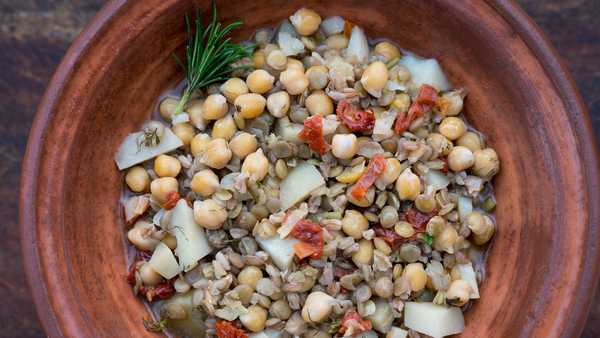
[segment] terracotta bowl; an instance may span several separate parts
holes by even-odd
[[[511,1],[379,1],[267,1],[220,1],[221,19],[244,18],[245,24],[237,37],[245,38],[258,27],[275,25],[302,5],[308,5],[325,15],[339,14],[365,28],[370,36],[391,38],[405,48],[439,60],[454,83],[469,89],[466,110],[469,120],[489,137],[489,143],[498,151],[503,165],[496,182],[498,231],[489,256],[487,280],[483,285],[481,298],[466,315],[467,328],[461,337],[511,338],[520,337],[577,337],[584,323],[597,281],[600,208],[598,160],[588,117],[581,100],[554,51],[529,18]],[[158,96],[183,78],[169,55],[184,45],[183,15],[193,12],[194,1],[172,0],[110,1],[69,49],[45,94],[32,129],[24,165],[20,207],[23,245],[27,274],[41,320],[50,337],[136,337],[153,336],[142,327],[142,317],[147,317],[146,308],[135,298],[125,280],[126,265],[123,230],[119,202],[123,179],[112,158],[123,137],[137,129],[156,107]],[[207,10],[208,0],[195,4]]]

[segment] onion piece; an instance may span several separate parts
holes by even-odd
[[[351,34],[346,52],[346,58],[349,62],[357,64],[358,63],[366,63],[368,59],[369,53],[369,47],[368,43],[367,38],[363,30],[359,26],[354,26],[351,32]]]
[[[436,59],[425,59],[408,54],[403,57],[398,63],[408,68],[411,74],[411,80],[414,85],[413,92],[416,96],[416,91],[424,84],[428,84],[433,86],[440,91],[445,91],[451,89],[451,86],[439,64]]]
[[[180,199],[177,203],[173,210],[169,227],[169,231],[176,236],[177,246],[175,252],[179,258],[180,266],[182,270],[187,272],[195,267],[200,259],[211,253],[212,249],[203,230],[194,220],[193,211],[188,205],[185,199]]]
[[[329,17],[322,21],[321,23],[321,27],[326,36],[330,36],[331,35],[340,33],[344,31],[345,21],[342,17],[338,16],[332,16],[334,17]]]
[[[398,113],[395,109],[390,109],[392,110],[385,111],[379,115],[376,119],[372,134],[372,138],[376,141],[380,141],[388,138],[394,135],[394,131],[392,129],[396,118]]]
[[[166,279],[170,279],[174,277],[180,273],[181,269],[171,250],[168,246],[161,242],[159,242],[154,251],[149,263],[152,268],[163,277]]]
[[[268,253],[274,263],[282,270],[288,269],[294,258],[294,245],[298,243],[299,241],[293,238],[286,239],[282,239],[278,236],[274,236],[266,239],[256,235],[255,239],[256,241],[264,251]]]
[[[431,303],[426,303],[406,302],[404,309],[404,324],[409,328],[420,333],[426,334],[435,338],[439,338],[460,333],[464,330],[464,319],[462,311],[457,307],[448,307]]]
[[[437,170],[431,169],[427,172],[425,179],[427,185],[433,189],[433,192],[444,188],[448,186],[450,182],[449,178],[443,173]]]
[[[311,192],[320,187],[325,185],[325,181],[318,169],[313,165],[304,162],[299,164],[292,170],[289,173],[281,183],[279,192],[281,204],[281,210],[284,211],[296,204],[304,200],[309,196]]]
[[[142,147],[138,152],[138,141],[142,136],[144,132],[138,132],[128,135],[120,146],[115,157],[116,164],[119,170],[125,169],[153,158],[159,155],[170,152],[184,145],[182,142],[169,128],[164,128],[164,134],[161,138],[159,144],[153,147]]]
[[[468,197],[463,196],[459,196],[458,199],[458,207],[459,217],[461,222],[464,222],[469,214],[473,211],[472,199]]]
[[[471,286],[472,291],[470,294],[470,299],[479,299],[480,297],[477,283],[476,278],[476,274],[471,263],[470,262],[466,264],[457,264],[456,266],[460,274],[460,278],[466,282]]]

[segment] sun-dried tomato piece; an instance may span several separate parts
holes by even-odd
[[[426,214],[419,211],[413,207],[413,208],[409,209],[405,214],[405,220],[410,223],[418,230],[424,230],[429,220],[438,213],[435,211]]]
[[[247,338],[246,332],[242,329],[236,326],[231,322],[223,320],[219,320],[216,324],[215,329],[215,333],[218,338]]]
[[[401,134],[407,130],[416,118],[423,116],[426,112],[430,111],[437,101],[437,90],[433,87],[429,85],[422,85],[417,96],[409,108],[408,112],[403,112],[399,113],[394,126],[394,130],[397,134]]]
[[[315,259],[320,258],[323,252],[324,242],[322,227],[318,224],[309,220],[303,219],[295,224],[291,232],[291,236],[300,240],[301,242],[294,245],[295,254],[301,259],[308,257]]]
[[[169,210],[173,208],[181,198],[178,192],[175,191],[173,192],[168,193],[166,201],[163,204],[163,208],[167,210]]]
[[[382,226],[378,224],[378,225],[374,226],[373,229],[375,233],[375,236],[382,239],[389,245],[393,248],[397,247],[400,243],[404,241],[404,238],[402,237],[392,229],[386,229],[382,227]]]
[[[336,113],[341,122],[345,124],[350,130],[354,132],[360,131],[364,131],[373,130],[375,123],[375,116],[373,111],[369,110],[359,110],[347,100],[343,100],[338,103],[336,109]]]
[[[353,272],[353,270],[347,269],[339,266],[335,266],[334,269],[334,277],[338,278],[338,279]]]
[[[166,281],[161,283],[154,286],[141,286],[138,291],[140,295],[144,296],[149,302],[151,302],[157,299],[163,300],[171,298],[174,295],[175,291],[171,281]]]
[[[448,160],[446,156],[445,156],[440,159],[443,161],[443,166],[440,170],[441,172],[446,173],[449,171],[449,167]]]
[[[363,198],[369,189],[380,175],[383,173],[386,167],[386,161],[382,154],[376,154],[371,160],[365,172],[361,176],[357,182],[352,186],[350,192],[354,198],[359,200]]]
[[[318,153],[322,155],[328,151],[330,147],[326,142],[323,133],[323,117],[320,115],[316,115],[311,117],[304,120],[304,127],[298,135],[300,139],[306,141],[311,149]]]
[[[372,325],[370,321],[362,318],[360,316],[354,309],[350,311],[346,312],[341,322],[341,327],[340,325],[339,333],[344,334],[350,329],[349,335],[354,336],[363,332],[368,331],[372,329]]]

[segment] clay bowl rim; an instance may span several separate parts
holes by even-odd
[[[580,282],[574,289],[575,302],[564,305],[575,320],[569,322],[563,332],[565,337],[574,337],[579,335],[586,320],[596,287],[600,270],[599,264],[592,264],[600,259],[600,232],[597,227],[600,222],[600,209],[592,207],[600,204],[600,159],[590,119],[585,105],[572,79],[557,52],[536,24],[513,0],[485,0],[506,21],[523,40],[541,65],[569,112],[567,117],[575,130],[580,131],[574,136],[578,143],[578,151],[584,161],[584,173],[588,183],[587,194],[590,208],[587,227],[589,240],[583,254],[583,261],[591,263],[583,270]],[[61,336],[62,331],[58,324],[57,315],[50,306],[38,257],[34,201],[37,188],[36,178],[39,171],[45,132],[53,109],[77,62],[95,36],[102,33],[103,27],[128,0],[111,0],[98,12],[73,42],[62,59],[52,78],[38,107],[29,137],[21,174],[19,209],[22,252],[27,281],[33,297],[38,316],[48,336]]]

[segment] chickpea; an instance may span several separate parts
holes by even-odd
[[[141,264],[139,268],[139,274],[141,278],[143,284],[149,286],[153,286],[161,282],[162,278],[160,274],[159,274],[151,267],[149,263],[145,262],[146,263]]]
[[[258,69],[250,73],[246,79],[246,83],[250,92],[259,94],[263,94],[267,92],[272,88],[275,81],[274,77],[266,71],[262,69]]]
[[[376,45],[374,49],[375,53],[376,53],[383,56],[386,61],[391,61],[391,60],[399,58],[401,55],[399,50],[396,46],[391,43],[386,41],[382,41]]]
[[[317,91],[312,93],[306,98],[305,105],[307,109],[311,115],[321,115],[325,116],[333,113],[334,109],[333,102],[331,98],[326,94],[322,91]]]
[[[254,291],[256,288],[256,286],[259,280],[263,278],[263,274],[261,270],[257,267],[253,266],[247,266],[241,270],[238,275],[237,280],[240,285],[249,285]]]
[[[383,276],[379,278],[378,278],[376,282],[375,281],[374,291],[376,295],[382,298],[387,299],[391,298],[393,295],[393,288],[394,288],[392,280],[388,277],[387,276]]]
[[[499,170],[500,163],[497,154],[493,148],[487,148],[482,150],[478,150],[473,153],[474,157],[474,163],[472,168],[472,172],[476,175],[482,177],[491,177],[497,174]]]
[[[420,193],[421,189],[421,183],[419,177],[413,173],[410,168],[406,168],[399,176],[396,182],[396,189],[400,199],[403,200],[415,200]]]
[[[335,34],[330,36],[326,39],[325,44],[331,49],[339,49],[337,50],[345,49],[348,45],[349,40],[348,39],[345,35],[341,34]]]
[[[181,164],[177,158],[167,155],[162,154],[155,158],[154,163],[154,170],[159,177],[177,177],[181,169]]]
[[[191,152],[195,158],[196,157],[199,156],[204,153],[210,143],[211,139],[211,137],[207,134],[199,134],[195,135],[191,142],[190,147],[191,145]]]
[[[306,71],[306,75],[309,81],[310,89],[317,90],[321,90],[325,88],[328,84],[329,80],[328,69],[324,66],[320,65],[318,66],[312,66]]]
[[[427,275],[423,267],[422,263],[411,263],[406,265],[404,269],[403,274],[407,279],[409,283],[411,290],[415,292],[421,291],[425,288],[427,281]]]
[[[268,174],[269,161],[263,153],[262,149],[258,149],[257,151],[250,154],[246,157],[242,165],[241,170],[242,173],[248,174],[251,181],[259,182]]]
[[[443,217],[439,216],[433,216],[428,222],[426,227],[427,233],[435,237],[440,235],[441,233],[445,228],[447,224],[446,220]]]
[[[382,174],[378,177],[377,181],[379,181],[382,185],[386,186],[396,181],[400,174],[401,168],[401,163],[395,158],[387,158],[386,161],[386,166]]]
[[[299,95],[307,89],[309,83],[308,78],[305,73],[297,69],[291,68],[292,69],[287,69],[280,74],[280,81],[283,86],[290,95]]]
[[[436,201],[433,195],[429,194],[420,194],[415,200],[415,205],[418,210],[424,213],[429,213],[433,211],[435,209],[436,205]]]
[[[427,142],[433,149],[435,151],[439,154],[445,155],[445,156],[449,154],[453,147],[452,142],[442,135],[438,133],[430,133],[427,138]]]
[[[306,299],[303,307],[301,313],[302,317],[306,323],[318,323],[323,321],[328,318],[331,313],[333,309],[333,304],[335,303],[335,299],[329,295],[323,292],[319,291],[315,291],[310,293]]]
[[[290,57],[287,58],[287,63],[286,68],[289,69],[296,69],[301,71],[304,72],[305,70],[303,63],[300,60]]]
[[[354,239],[358,239],[362,238],[362,232],[368,229],[369,223],[366,217],[362,213],[355,210],[347,209],[342,220],[342,228],[343,232]]]
[[[397,94],[392,102],[391,107],[394,108],[400,112],[404,112],[408,111],[409,108],[411,103],[409,94],[404,93],[399,93],[401,94]]]
[[[469,283],[463,280],[458,279],[451,282],[450,286],[446,292],[446,299],[449,304],[455,306],[462,306],[466,304],[469,300],[472,289]]]
[[[305,8],[301,8],[294,13],[289,19],[292,24],[296,30],[300,35],[307,36],[311,35],[317,31],[321,22],[321,18],[318,13],[311,9]]]
[[[446,225],[443,229],[438,235],[434,237],[434,246],[437,250],[444,251],[451,254],[455,253],[454,246],[458,240],[458,235],[457,231],[454,227],[450,225]]]
[[[456,116],[462,111],[463,107],[463,98],[460,92],[455,90],[442,94],[437,103],[441,114],[445,116]]]
[[[359,250],[352,254],[352,259],[354,263],[358,266],[363,265],[369,265],[372,263],[373,255],[373,243],[369,240],[363,239],[358,242],[359,246]]]
[[[204,197],[208,197],[215,193],[219,187],[219,179],[217,175],[213,171],[209,169],[204,169],[194,174],[194,175],[191,181],[191,190],[199,194]]]
[[[147,191],[150,185],[150,178],[147,172],[142,166],[136,166],[129,169],[125,177],[126,183],[130,190],[134,192],[142,192]]]
[[[332,338],[332,336],[330,333],[323,331],[315,329],[308,329],[302,336],[302,338]]]
[[[275,172],[278,178],[282,180],[286,177],[287,177],[288,172],[288,168],[285,160],[281,159],[278,159],[275,166]]]
[[[180,101],[174,98],[172,98],[168,97],[161,101],[161,102],[159,106],[159,110],[160,114],[165,120],[169,121],[171,120],[177,106],[179,102]]]
[[[194,128],[191,124],[187,123],[181,123],[173,126],[172,129],[173,133],[179,138],[186,147],[190,145],[191,141],[194,137],[195,136],[195,132]]]
[[[390,206],[385,206],[381,211],[379,215],[379,221],[382,227],[386,228],[390,228],[394,226],[398,221],[399,220],[399,216],[397,211],[394,207]]]
[[[262,307],[258,305],[252,305],[248,307],[248,313],[240,315],[239,319],[244,326],[250,331],[254,332],[258,332],[263,331],[265,327],[268,314],[266,310]]]
[[[291,316],[292,312],[292,311],[287,301],[283,299],[280,299],[273,303],[272,304],[269,310],[269,312],[272,317],[277,318],[282,320],[286,320]]]
[[[386,66],[382,61],[376,61],[369,64],[363,73],[360,81],[363,87],[368,93],[377,98],[381,96],[382,92],[386,85],[389,77],[388,70]]]
[[[462,119],[456,117],[447,117],[442,120],[439,126],[439,133],[446,137],[448,139],[452,141],[456,140],[462,136],[466,131],[466,126]]]
[[[227,211],[223,205],[212,199],[206,199],[208,200],[198,201],[198,200],[194,202],[194,219],[196,223],[205,228],[211,230],[215,230],[220,229],[227,218]]]
[[[235,105],[240,114],[240,116],[246,119],[250,119],[255,118],[261,115],[265,108],[266,103],[266,99],[262,96],[258,94],[252,93],[247,94],[243,94],[237,97],[235,101]]]
[[[137,249],[147,251],[153,251],[160,241],[159,239],[155,237],[155,229],[153,224],[145,221],[139,221],[127,232],[127,238]]]
[[[410,80],[412,76],[409,69],[406,67],[402,65],[400,65],[398,66],[397,79],[400,83],[405,83]]]
[[[472,232],[473,242],[478,245],[482,245],[488,242],[495,233],[495,226],[492,220],[489,216],[480,214],[482,213],[475,211],[467,215],[466,223],[469,228]]]
[[[288,61],[287,57],[281,50],[277,49],[268,54],[267,58],[266,59],[266,63],[272,68],[280,71],[285,69]]]
[[[226,97],[220,94],[212,94],[207,97],[203,103],[202,108],[202,115],[205,120],[216,120],[222,118],[226,114],[228,110],[228,106]]]
[[[413,236],[415,232],[415,231],[411,224],[407,222],[402,221],[397,223],[394,227],[394,231],[402,237],[404,238],[408,238]]]
[[[237,130],[237,128],[232,116],[229,114],[224,117],[216,121],[213,126],[212,133],[212,138],[222,138],[226,140],[230,140]]]
[[[467,148],[462,146],[455,146],[450,152],[448,156],[448,165],[450,169],[456,172],[460,171],[465,170],[474,165],[475,159],[473,152]]]
[[[228,102],[233,104],[238,96],[245,94],[249,92],[248,86],[247,86],[245,81],[239,78],[230,78],[225,82],[221,85],[220,90],[223,95],[227,98]]]
[[[288,93],[284,91],[278,91],[280,92],[273,93],[269,95],[266,101],[266,105],[268,110],[274,117],[279,118],[286,116],[289,110],[290,106],[290,97]]]
[[[257,148],[258,144],[255,136],[246,132],[241,132],[232,138],[230,142],[229,141],[229,146],[231,150],[238,158],[243,159],[249,154],[254,152]]]
[[[232,155],[232,151],[228,148],[228,144],[224,139],[218,138],[210,141],[205,150],[202,156],[202,162],[212,168],[217,169],[221,169],[225,167],[231,159]]]
[[[266,62],[266,58],[264,50],[258,50],[253,53],[252,58],[253,65],[255,69],[258,69],[263,68]]]
[[[174,192],[178,192],[179,186],[177,179],[170,177],[165,177],[161,178],[158,178],[152,181],[150,187],[151,193],[154,198],[161,203],[166,202],[170,193]]]
[[[358,143],[356,135],[352,134],[337,134],[333,136],[332,143],[332,152],[334,156],[340,159],[351,159],[355,155],[358,150]]]
[[[480,137],[477,133],[473,132],[467,132],[461,136],[455,143],[459,146],[463,146],[468,148],[473,152],[482,149],[483,143]]]
[[[357,206],[366,208],[373,204],[375,197],[375,189],[372,185],[367,191],[367,192],[364,197],[360,199],[356,199],[351,193],[351,189],[346,189],[346,197],[348,201],[349,202]]]
[[[200,130],[204,130],[206,128],[207,122],[203,117],[202,110],[203,100],[192,100],[189,105],[189,106],[186,110],[189,116],[192,125]]]

